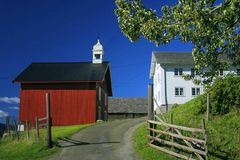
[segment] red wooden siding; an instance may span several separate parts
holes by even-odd
[[[51,114],[52,114],[53,125],[66,125],[85,124],[92,123],[96,122],[96,90],[77,90],[75,89],[71,90],[67,89],[53,90],[43,90],[45,89],[37,90],[39,89],[29,90],[21,89],[20,98],[20,113],[19,117],[21,121],[30,121],[33,125],[35,122],[35,117],[46,117],[46,105],[45,94],[50,93]]]

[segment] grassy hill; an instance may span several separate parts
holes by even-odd
[[[236,109],[232,110],[227,114],[215,116],[210,117],[210,121],[207,124],[208,139],[209,139],[208,143],[209,151],[209,159],[213,160],[218,159],[240,160],[240,111]],[[201,119],[205,117],[203,113],[206,106],[202,104],[204,104],[206,99],[206,95],[201,95],[190,101],[173,109],[173,110],[165,115],[169,123],[169,117],[170,113],[174,113],[174,124],[183,125],[191,127],[195,127],[199,128],[201,123]],[[135,147],[137,151],[142,156],[143,160],[175,160],[176,158],[165,154],[159,151],[153,149],[147,146],[146,132],[147,125],[145,124],[136,130],[134,138],[135,143]]]

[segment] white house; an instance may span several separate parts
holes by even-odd
[[[195,74],[193,69],[194,65],[194,61],[191,52],[153,52],[151,62],[150,77],[153,81],[154,89],[153,88],[154,96],[154,109],[156,110],[158,105],[165,110],[165,107],[170,107],[174,104],[182,104],[190,100],[203,92],[203,86],[194,84],[191,80],[186,80],[180,75],[187,74]],[[219,75],[222,76],[230,72],[230,71],[226,71],[220,70]],[[231,71],[240,73],[240,70],[235,68]]]
[[[192,56],[190,52],[178,53],[180,52],[153,52],[151,62],[150,77],[153,81],[154,87],[154,109],[157,109],[157,105],[161,106],[161,108],[169,107],[174,104],[182,104],[190,100],[203,92],[203,87],[199,85],[195,85],[191,80],[187,81],[182,78],[181,75],[186,74],[191,74],[192,70],[194,66],[194,61]]]

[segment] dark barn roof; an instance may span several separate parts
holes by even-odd
[[[30,65],[21,73],[13,80],[13,82],[28,83],[57,83],[84,82],[101,82],[105,80],[107,81],[108,85],[108,87],[112,90],[111,87],[110,66],[109,68],[110,63],[108,62],[104,62],[100,64],[94,64],[91,62],[55,62],[51,63],[33,63]],[[112,91],[109,92],[112,94]]]
[[[101,64],[94,64],[91,62],[75,62],[69,63],[61,62],[59,63],[33,63],[26,68],[22,73],[15,78],[14,82],[36,82],[49,81],[47,82],[54,81],[102,81],[109,66],[109,62],[105,62]]]
[[[108,113],[147,113],[147,98],[109,98],[108,107]]]

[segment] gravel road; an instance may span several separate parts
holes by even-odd
[[[137,160],[141,159],[135,154],[132,144],[132,137],[134,130],[146,120],[145,116],[144,118],[129,119],[123,120],[118,120],[97,125],[84,129],[78,133],[69,138],[64,138],[59,141],[60,146],[63,147],[63,150],[52,158],[54,160]]]

